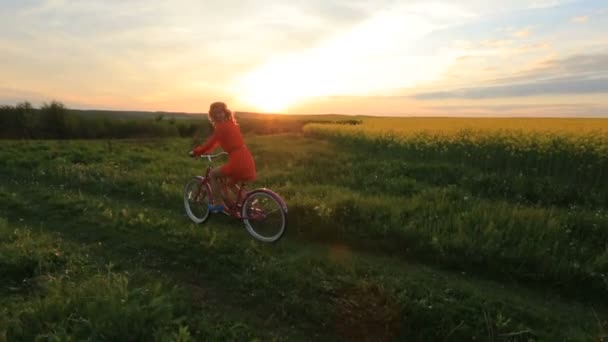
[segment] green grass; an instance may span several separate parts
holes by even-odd
[[[203,165],[184,156],[190,145],[188,140],[86,141],[3,141],[0,152],[0,242],[0,335],[9,340],[84,340],[371,340],[500,340],[583,341],[604,339],[608,330],[606,296],[608,213],[595,203],[558,201],[550,194],[540,201],[521,195],[524,185],[510,193],[496,190],[503,186],[491,172],[440,161],[377,154],[372,161],[369,148],[293,135],[247,137],[260,173],[256,186],[269,186],[285,197],[290,209],[288,234],[276,245],[260,244],[250,239],[240,223],[221,215],[201,227],[187,221],[181,203],[181,188],[190,175],[201,173]],[[567,181],[552,180],[553,186],[569,189]]]

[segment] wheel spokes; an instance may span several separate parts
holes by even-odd
[[[281,235],[284,229],[285,221],[285,215],[280,204],[276,199],[265,193],[254,194],[255,197],[249,199],[245,204],[247,209],[246,211],[245,224],[252,235],[257,238],[263,241],[273,241]]]
[[[199,223],[205,220],[208,215],[208,207],[206,204],[205,198],[207,197],[207,192],[205,186],[199,182],[193,180],[187,187],[184,196],[186,208],[186,212],[191,219],[196,223]]]

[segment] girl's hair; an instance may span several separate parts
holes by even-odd
[[[208,116],[211,123],[215,126],[219,122],[229,121],[228,120],[232,121],[236,124],[237,123],[234,115],[232,111],[228,109],[227,105],[223,102],[215,102],[210,105]]]

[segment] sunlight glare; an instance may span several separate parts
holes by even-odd
[[[445,18],[460,17],[465,16],[451,7],[442,7],[435,4],[422,8],[418,5],[382,12],[342,34],[325,41],[315,48],[276,58],[257,68],[243,78],[237,86],[237,90],[243,102],[260,110],[270,112],[285,111],[292,105],[309,98],[345,94],[363,96],[375,95],[390,90],[410,87],[420,82],[437,78],[461,52],[453,49],[429,56],[405,54],[417,40],[436,29],[442,27]],[[431,16],[424,10],[432,12]]]

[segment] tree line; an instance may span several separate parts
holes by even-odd
[[[35,108],[28,102],[19,103],[13,106],[7,105],[0,106],[0,139],[92,139],[135,138],[192,137],[199,139],[208,136],[213,129],[205,115],[192,115],[191,119],[183,116],[178,119],[169,113],[158,112],[147,116],[134,117],[125,112],[82,111],[68,109],[63,103],[56,101],[44,104],[39,108]],[[351,125],[361,124],[361,120],[320,120],[310,117],[301,118],[277,115],[249,115],[245,113],[237,113],[236,117],[241,130],[244,134],[263,134],[300,133],[304,125],[312,122]]]
[[[35,108],[28,102],[23,102],[13,106],[0,106],[0,138],[9,139],[86,139],[109,138],[145,138],[168,137],[191,137],[195,135],[208,134],[211,128],[202,120],[176,120],[172,117],[167,119],[162,116],[152,117],[148,119],[136,118],[119,118],[86,116],[70,110],[60,102],[54,101],[44,104],[39,108]]]

